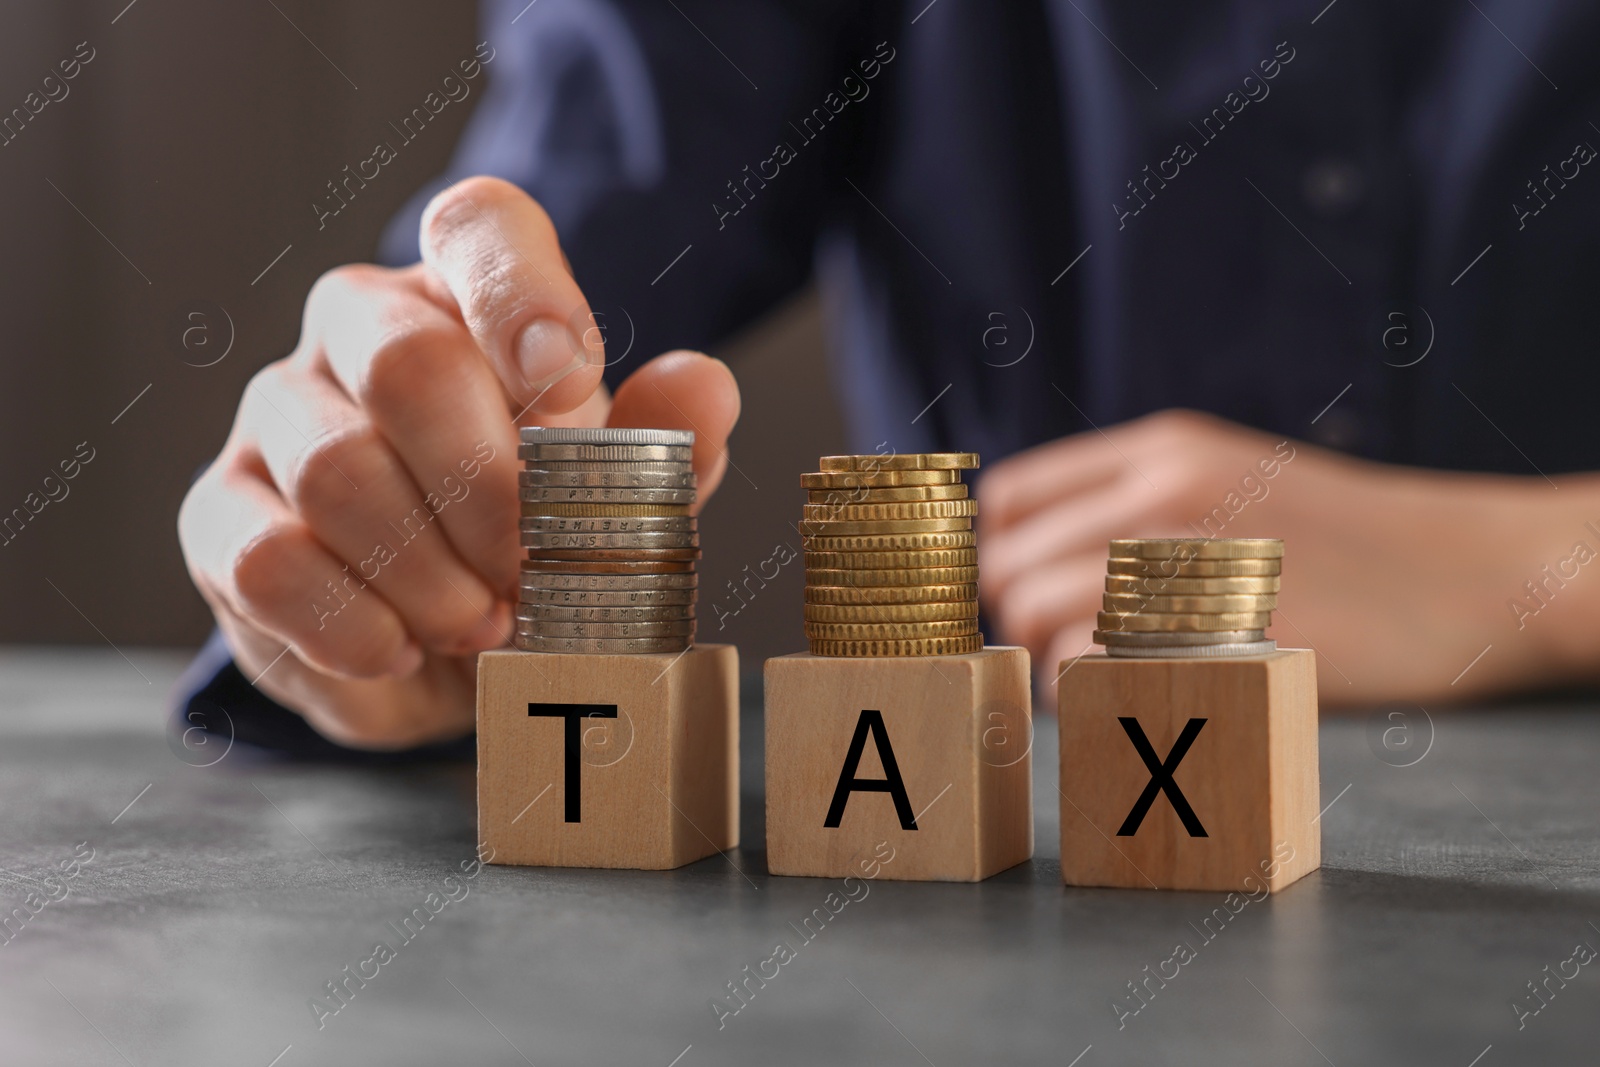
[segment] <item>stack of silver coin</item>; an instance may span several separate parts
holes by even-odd
[[[696,520],[691,513],[697,494],[691,459],[694,433],[675,429],[522,428],[520,448],[521,543],[528,553],[522,565],[515,644],[524,651],[599,654],[679,653],[693,645],[699,545]]]

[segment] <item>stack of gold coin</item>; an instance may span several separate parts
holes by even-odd
[[[805,628],[812,655],[866,657],[955,655],[981,651],[984,641],[978,627],[976,550],[972,522],[977,507],[961,480],[961,471],[978,467],[978,456],[970,453],[823,456],[818,472],[801,475],[808,498],[800,528],[806,555]]]
[[[1254,655],[1273,651],[1277,645],[1264,635],[1277,602],[1284,542],[1277,539],[1193,539],[1131,539],[1111,541],[1106,588],[1094,640],[1106,647],[1106,655],[1124,657],[1208,657]]]
[[[700,555],[696,520],[691,514],[697,488],[691,462],[693,432],[647,429],[522,428],[520,449],[521,542],[529,557],[522,562],[515,644],[524,651],[601,654],[677,653],[692,646],[695,626],[696,562]]]

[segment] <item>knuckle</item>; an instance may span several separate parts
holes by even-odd
[[[236,434],[242,431],[248,436],[252,436],[267,416],[278,417],[272,406],[276,397],[281,396],[287,387],[288,359],[284,358],[267,364],[253,374],[247,382],[243,391],[236,416],[234,429]]]
[[[979,500],[980,514],[995,519],[1002,519],[1010,514],[1020,488],[1019,479],[1014,476],[1011,467],[997,464],[979,480],[976,493]]]
[[[1006,633],[1016,635],[1022,632],[1028,620],[1030,599],[1026,587],[1026,583],[1009,585],[993,602],[993,613],[997,622]]]
[[[480,224],[483,217],[496,209],[515,204],[531,205],[536,225],[553,230],[548,216],[540,205],[518,186],[502,179],[488,176],[474,176],[459,181],[436,194],[425,209],[421,224],[421,235],[425,244],[437,251],[445,247],[454,236],[465,228]]]
[[[340,641],[336,646],[331,642],[326,656],[334,668],[341,673],[356,678],[377,678],[386,672],[402,648],[401,638],[386,627],[371,627],[355,635],[353,640]]]
[[[217,486],[212,473],[208,471],[194,482],[185,494],[177,514],[177,530],[180,548],[187,563],[193,568],[200,554],[200,546],[204,536],[202,514],[208,501],[214,498]]]
[[[290,590],[294,585],[296,573],[304,563],[304,545],[300,537],[292,531],[279,527],[267,531],[247,544],[232,563],[231,574],[234,592],[246,615],[258,617],[275,615],[282,609]]]
[[[448,324],[435,325],[411,325],[393,332],[380,341],[370,356],[367,372],[362,378],[360,399],[363,406],[392,410],[413,406],[429,395],[429,385],[453,378],[458,361],[461,338],[455,326]]]
[[[241,404],[241,412],[259,403],[259,398],[269,396],[279,388],[283,370],[281,361],[276,361],[267,364],[252,374],[246,383]]]
[[[307,516],[328,515],[346,507],[365,473],[377,444],[370,429],[363,427],[329,434],[309,447],[298,457],[288,478],[287,495],[299,511]]]
[[[378,285],[393,272],[385,268],[363,263],[353,263],[337,266],[326,271],[313,283],[306,298],[302,324],[302,348],[307,339],[320,336],[324,331],[322,327],[335,323],[348,314],[348,310],[361,293]]]

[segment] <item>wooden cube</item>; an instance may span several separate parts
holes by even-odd
[[[682,655],[589,655],[496,651],[480,654],[477,695],[478,799],[479,838],[498,864],[653,869],[674,868],[739,844],[737,651],[732,645],[697,645]]]
[[[839,878],[856,872],[862,856],[894,857],[882,863],[878,878],[976,882],[1030,858],[1033,851],[1031,760],[1032,727],[1029,658],[1025,649],[997,647],[966,655],[908,658],[836,658],[799,654],[769,659],[765,665],[765,745],[768,869],[773,874]]]
[[[1130,659],[1091,655],[1064,662],[1059,683],[1062,875],[1068,885],[1208,890],[1279,890],[1320,866],[1319,789],[1315,653],[1295,648],[1251,657]]]

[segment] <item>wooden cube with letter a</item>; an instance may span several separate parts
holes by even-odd
[[[498,651],[480,655],[477,692],[479,840],[493,850],[494,862],[525,865],[661,869],[676,867],[738,845],[738,752],[737,651],[732,645],[696,645],[687,653],[646,655],[562,654]]]
[[[1062,874],[1066,884],[1224,891],[1263,885],[1270,891],[1279,890],[1320,866],[1319,793],[1315,653],[1294,648],[1249,657],[1139,659],[1089,655],[1064,664],[1059,684]]]
[[[1029,658],[1025,649],[997,647],[966,655],[905,658],[842,658],[799,654],[769,659],[765,666],[765,747],[768,868],[777,875],[841,877],[856,871],[856,860],[888,841],[894,860],[883,865],[879,878],[976,882],[1030,858],[1033,851],[1031,760],[1032,733]]]

